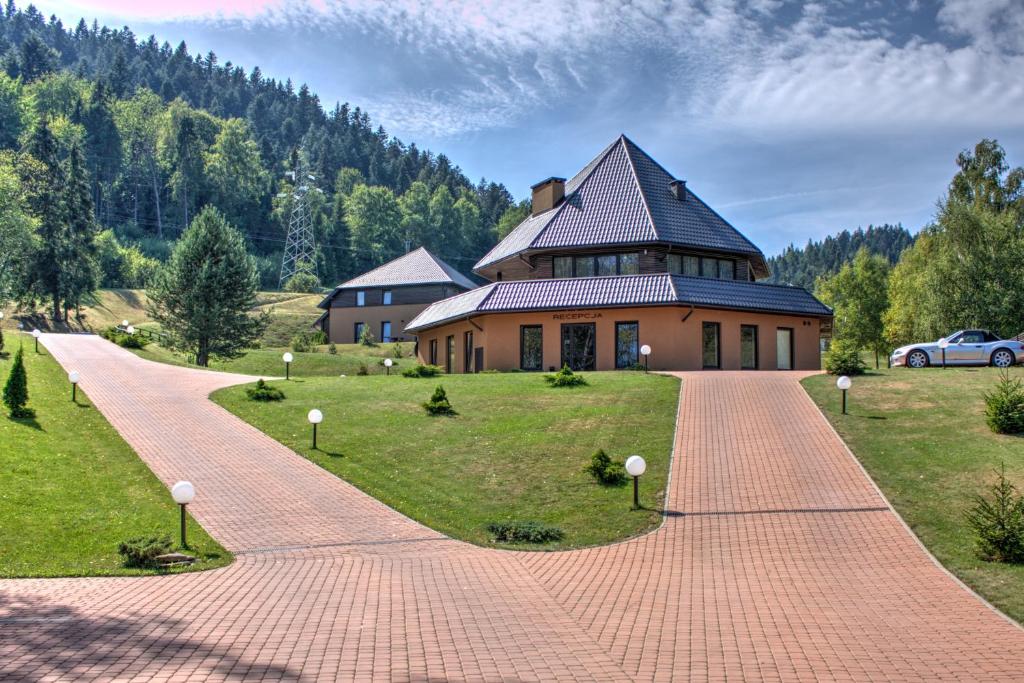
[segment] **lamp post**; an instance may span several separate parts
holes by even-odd
[[[847,415],[847,391],[852,387],[852,381],[849,377],[844,375],[838,378],[836,384],[837,388],[842,391],[842,413]]]
[[[625,468],[628,474],[633,477],[633,510],[640,509],[638,484],[639,478],[646,471],[646,462],[640,455],[633,455],[625,460]]]
[[[77,386],[80,380],[80,374],[77,370],[73,370],[68,373],[68,379],[72,386],[72,402],[76,402],[76,398]]]
[[[39,353],[38,343],[41,335],[41,331],[37,329],[33,329],[32,333],[31,333],[34,339],[35,343],[35,353]]]
[[[126,331],[128,335],[133,336],[135,333],[135,329],[133,325],[129,325],[126,327]]]
[[[293,354],[289,352],[285,352],[282,357],[286,367],[286,380],[290,380],[290,365],[294,359]]]
[[[312,446],[314,450],[317,450],[317,425],[323,421],[323,415],[321,411],[317,409],[313,409],[309,411],[307,418],[312,425]]]
[[[130,323],[129,322],[127,319],[123,319],[121,323],[121,326],[126,329],[128,328]]]
[[[645,359],[645,372],[649,371],[649,356],[651,352],[651,346],[644,344],[646,345],[641,346],[640,351],[641,355],[643,355]]]
[[[388,358],[384,360],[384,365],[386,369],[386,373],[389,377],[390,373],[390,370],[393,364],[393,360],[390,358]]]
[[[942,356],[942,368],[945,369],[946,365],[946,350],[949,345],[949,341],[947,338],[943,338],[938,341],[938,347],[940,348]]]
[[[180,522],[181,544],[182,548],[188,549],[186,531],[186,506],[191,503],[195,496],[195,488],[191,482],[187,481],[178,481],[171,489],[172,500],[180,506]]]

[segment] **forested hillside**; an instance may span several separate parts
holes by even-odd
[[[323,194],[311,192],[321,281],[325,286],[401,254],[409,247],[424,245],[464,271],[497,240],[495,228],[513,200],[503,185],[483,180],[473,184],[449,159],[391,137],[358,107],[338,103],[327,112],[309,87],[264,77],[257,65],[247,70],[212,53],[192,56],[183,42],[174,47],[153,37],[139,40],[129,29],[111,29],[82,21],[70,31],[54,18],[47,19],[31,6],[21,11],[9,0],[0,20],[0,150],[22,153],[38,123],[47,125],[57,142],[56,156],[64,161],[79,147],[98,225],[113,232],[103,236],[109,257],[121,259],[114,270],[105,267],[103,285],[139,286],[146,270],[144,261],[136,274],[121,262],[147,256],[165,259],[169,245],[205,204],[215,205],[247,238],[251,252],[258,256],[263,286],[275,286],[290,208],[285,176],[298,158]],[[123,249],[126,244],[137,245],[141,252]]]
[[[864,246],[869,253],[883,255],[891,263],[895,263],[903,251],[914,242],[914,238],[902,225],[870,226],[866,229],[858,228],[853,231],[846,230],[820,241],[811,240],[803,247],[790,246],[781,254],[768,259],[772,282],[791,284],[813,290],[817,278],[822,275],[835,274],[845,264],[852,261],[856,253]]]

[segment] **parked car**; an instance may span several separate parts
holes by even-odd
[[[986,330],[962,330],[944,338],[948,343],[945,353],[945,365],[992,365],[998,367],[1008,367],[1024,360],[1024,343],[1013,340],[1003,340]],[[895,350],[890,358],[892,366],[904,366],[912,368],[918,368],[943,364],[943,354],[939,340],[932,343],[906,345]]]

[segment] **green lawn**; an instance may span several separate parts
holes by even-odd
[[[1008,477],[1024,491],[1024,438],[994,435],[985,424],[982,394],[995,384],[999,374],[992,368],[908,369],[879,370],[853,380],[848,415],[841,415],[840,392],[834,388],[835,377],[817,376],[806,379],[803,384],[908,524],[945,566],[1015,620],[1024,621],[1024,567],[983,562],[974,555],[974,536],[963,515],[978,494],[982,494],[995,479],[995,469],[1005,462]],[[1024,368],[1015,368],[1012,375],[1024,378]]]
[[[0,577],[41,577],[146,574],[154,571],[123,568],[117,549],[119,542],[135,536],[167,534],[177,541],[179,513],[166,488],[89,402],[84,392],[78,391],[78,405],[70,401],[70,388],[64,370],[40,347],[41,354],[34,353],[31,338],[24,337],[26,366],[29,379],[30,406],[36,410],[35,420],[13,420],[0,412]],[[230,563],[231,555],[210,537],[193,519],[189,522],[189,544],[200,561],[186,571],[219,567]],[[0,385],[6,382],[19,340],[18,335],[5,330],[7,356],[0,359]]]
[[[341,344],[336,346],[337,355],[329,354],[327,346],[320,346],[316,352],[301,353],[293,352],[294,360],[291,366],[291,376],[295,378],[321,376],[356,375],[364,365],[369,374],[385,374],[385,368],[381,362],[386,358],[391,357],[395,364],[392,369],[392,374],[399,374],[402,369],[416,365],[416,360],[411,357],[413,346],[411,342],[400,343],[402,358],[396,357],[394,344],[382,344],[372,347],[356,344]],[[284,376],[285,368],[282,358],[284,352],[291,350],[286,347],[251,349],[241,357],[230,361],[211,360],[209,369],[266,377]],[[141,350],[133,350],[139,357],[160,362],[191,367],[184,355],[173,352],[154,343]]]
[[[611,542],[649,530],[658,524],[672,446],[679,385],[676,378],[628,372],[588,373],[589,387],[553,389],[537,374],[513,373],[445,376],[433,379],[386,377],[309,378],[298,382],[275,382],[287,393],[285,402],[265,404],[248,400],[241,386],[215,392],[214,400],[312,461],[409,516],[448,535],[484,545],[491,541],[485,528],[489,522],[514,519],[542,521],[563,528],[566,539],[547,548],[576,547]],[[619,460],[638,452],[648,461],[648,472],[641,481],[643,511],[631,511],[632,485],[605,489],[582,470],[598,447]],[[459,415],[451,418],[428,416],[421,406],[441,383]],[[312,408],[320,408],[326,415],[319,434],[319,450],[312,451],[306,414]]]

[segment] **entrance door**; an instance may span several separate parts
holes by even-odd
[[[574,323],[572,324],[563,324],[561,328],[562,350],[561,357],[562,365],[568,365],[573,371],[596,370],[596,323]]]
[[[721,367],[720,336],[720,327],[719,323],[711,322],[704,322],[702,325],[702,366],[706,369],[717,369]]]
[[[782,370],[793,370],[793,330],[790,328],[777,328],[777,369]]]

